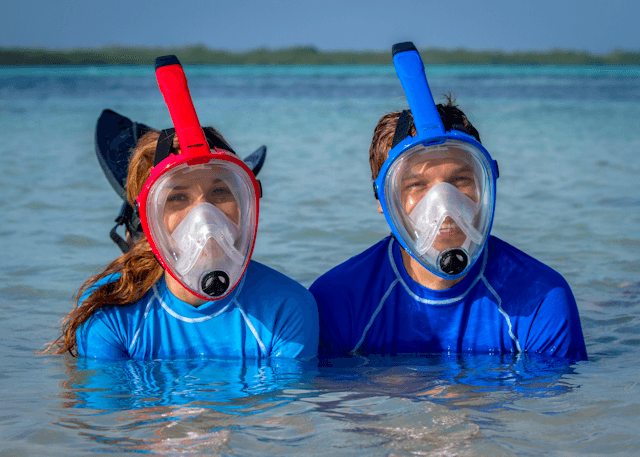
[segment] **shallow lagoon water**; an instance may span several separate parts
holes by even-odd
[[[200,360],[108,363],[34,354],[57,335],[58,323],[73,305],[72,296],[82,282],[120,252],[107,236],[120,203],[101,172],[94,154],[93,133],[100,111],[107,107],[152,126],[168,127],[170,120],[151,67],[49,68],[0,68],[0,178],[2,222],[0,226],[0,345],[2,404],[0,415],[0,455],[85,455],[100,451],[113,454],[334,455],[634,455],[640,451],[640,327],[640,69],[619,67],[427,67],[433,94],[453,93],[480,132],[483,143],[499,162],[498,203],[493,233],[563,273],[576,295],[590,361],[575,363],[532,355],[477,356],[431,355],[409,358],[354,358],[316,364],[280,361]],[[260,175],[264,189],[255,258],[309,286],[318,275],[389,234],[373,198],[367,156],[373,128],[382,113],[407,107],[392,67],[185,67],[200,120],[218,127],[242,156],[266,143],[269,157]]]

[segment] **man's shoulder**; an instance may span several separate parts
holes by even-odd
[[[390,237],[387,237],[360,253],[354,256],[342,263],[332,268],[317,279],[310,288],[311,291],[320,287],[327,286],[336,286],[340,284],[347,286],[351,286],[364,281],[370,276],[379,272],[383,263],[387,262],[388,258],[388,250]]]
[[[492,237],[489,245],[492,261],[485,274],[501,300],[502,308],[513,321],[514,328],[517,335],[520,325],[517,320],[522,318],[522,328],[525,333],[521,335],[520,342],[524,350],[578,359],[587,358],[577,305],[569,284],[559,272],[501,240]]]
[[[502,305],[507,313],[526,314],[534,312],[540,304],[554,297],[550,302],[568,304],[574,303],[573,294],[568,283],[562,275],[554,269],[503,241],[492,237],[489,243],[489,259],[484,275],[495,292],[502,299]]]
[[[530,282],[547,283],[551,286],[565,285],[566,281],[560,273],[537,259],[506,242],[496,237],[492,236],[488,242],[489,256],[486,275],[499,275],[503,278],[525,276]]]

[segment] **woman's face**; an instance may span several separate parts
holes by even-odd
[[[218,207],[230,220],[239,225],[240,211],[238,203],[227,182],[217,177],[215,171],[210,169],[201,169],[182,173],[174,179],[175,185],[170,188],[164,208],[163,222],[170,236],[190,210],[200,203],[206,202]]]

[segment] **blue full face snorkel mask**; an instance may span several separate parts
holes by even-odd
[[[407,42],[393,45],[393,62],[409,103],[417,133],[415,137],[408,136],[392,147],[374,185],[382,210],[395,238],[407,252],[429,271],[444,279],[457,279],[467,274],[483,252],[491,229],[495,207],[496,180],[498,176],[497,164],[486,150],[473,136],[458,130],[446,130],[434,101],[425,75],[423,63],[413,43]]]

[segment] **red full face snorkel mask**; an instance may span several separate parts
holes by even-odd
[[[221,147],[210,148],[194,108],[183,69],[175,55],[156,58],[156,74],[159,86],[169,110],[180,145],[180,153],[169,153],[165,158],[156,156],[156,163],[136,201],[143,229],[154,254],[165,270],[191,293],[204,300],[219,300],[228,295],[240,281],[248,265],[254,247],[259,211],[260,186],[251,170],[235,155]],[[163,132],[159,139],[156,154],[166,147],[160,143],[173,140]]]

